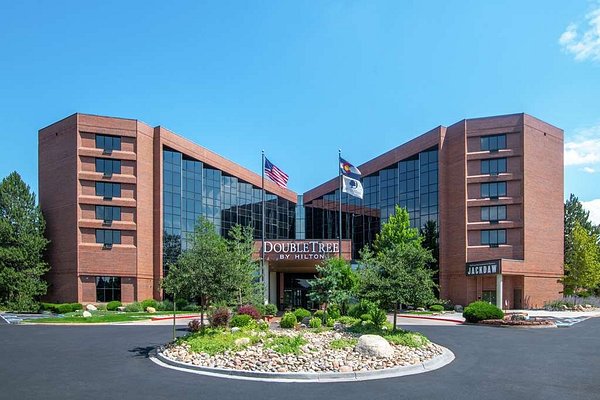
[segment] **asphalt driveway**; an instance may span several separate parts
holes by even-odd
[[[156,365],[146,357],[150,349],[169,340],[173,331],[167,326],[48,326],[0,325],[0,399],[279,399],[358,399],[362,400],[395,399],[600,399],[600,318],[593,318],[568,328],[527,330],[471,326],[421,326],[408,328],[423,332],[435,342],[447,347],[455,353],[456,360],[444,368],[423,374],[383,380],[345,383],[265,383],[214,378],[170,370]]]

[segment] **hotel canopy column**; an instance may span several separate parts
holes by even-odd
[[[496,305],[498,308],[503,309],[503,277],[500,273],[496,275]]]

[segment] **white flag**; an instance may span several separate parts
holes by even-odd
[[[343,192],[351,195],[358,198],[363,199],[363,188],[362,183],[358,180],[345,175],[342,176],[343,180]]]

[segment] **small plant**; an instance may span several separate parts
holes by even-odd
[[[246,327],[250,325],[255,321],[250,315],[246,314],[239,314],[232,317],[230,322],[230,326],[233,327]]]
[[[185,305],[181,311],[196,312],[200,311],[200,307],[197,305],[192,303],[188,303],[186,306]]]
[[[330,305],[327,309],[328,318],[332,318],[335,320],[339,319],[341,317],[341,313],[340,309],[337,305],[333,304],[334,305]]]
[[[355,318],[361,318],[362,315],[367,314],[373,309],[374,309],[378,307],[373,303],[369,301],[365,300],[362,300],[358,303],[353,305],[349,308],[348,315]]]
[[[372,321],[372,315],[369,313],[364,314],[360,315],[360,320],[363,321]]]
[[[374,308],[376,309],[371,310],[369,314],[371,317],[371,321],[378,327],[382,327],[383,325],[387,320],[387,313],[383,310],[379,308]]]
[[[356,346],[357,342],[358,344],[358,339],[352,338],[341,338],[339,339],[335,339],[331,341],[329,345],[333,349],[339,350]]]
[[[229,309],[225,307],[219,307],[213,311],[209,318],[210,323],[212,328],[221,327],[226,327],[228,324],[231,317],[231,314]]]
[[[319,328],[322,326],[322,322],[320,318],[316,317],[314,317],[310,319],[309,324],[310,328]]]
[[[440,312],[444,311],[444,306],[442,305],[436,304],[429,306],[429,310],[433,312]]]
[[[156,300],[152,299],[146,299],[141,302],[141,306],[143,311],[144,311],[149,307],[151,307],[155,309],[157,308],[158,303]]]
[[[314,312],[313,317],[315,317],[321,319],[322,321],[326,321],[327,317],[328,317],[328,313],[323,310],[318,310]]]
[[[264,306],[264,315],[276,315],[278,310],[277,309],[276,305],[272,304],[269,303]]]
[[[173,311],[173,302],[169,300],[165,299],[157,304],[157,310],[160,311]]]
[[[296,316],[295,314],[290,312],[286,312],[282,317],[280,323],[280,327],[283,328],[289,329],[294,328],[297,322]]]
[[[268,322],[264,321],[260,320],[262,321],[258,321],[257,325],[257,329],[260,331],[267,332],[269,329],[270,325]]]
[[[296,316],[297,322],[301,322],[304,318],[312,316],[311,315],[310,311],[303,308],[296,308],[298,309],[294,310],[294,315]]]
[[[504,317],[504,313],[496,306],[484,301],[477,301],[470,304],[465,308],[463,312],[463,316],[467,322],[476,323],[480,321],[494,319],[501,319]]]
[[[189,304],[188,300],[184,299],[176,299],[176,302],[175,300],[177,310],[182,310]]]
[[[252,319],[257,320],[261,318],[261,314],[257,308],[252,305],[243,305],[238,308],[237,313],[239,315],[247,315],[251,317]]]
[[[188,330],[193,333],[196,333],[200,331],[201,329],[201,323],[199,319],[194,319],[188,323]]]
[[[292,337],[288,336],[281,336],[274,338],[271,342],[266,345],[267,348],[271,348],[275,351],[281,354],[294,354],[299,355],[301,352],[301,346],[307,343],[306,339],[305,339],[300,335]]]
[[[132,302],[134,303],[127,304],[125,307],[125,311],[128,312],[140,312],[142,311],[142,307],[140,303],[136,302]]]
[[[389,342],[397,345],[401,345],[414,348],[419,348],[428,344],[429,344],[429,340],[426,337],[419,333],[400,330],[396,330],[384,335],[384,336]]]
[[[108,303],[107,304],[106,306],[108,311],[116,311],[118,307],[121,307],[122,305],[123,304],[119,301],[112,301]]]
[[[335,322],[335,319],[334,319],[330,317],[328,318],[327,318],[326,322],[326,326],[330,328],[334,326]]]
[[[83,310],[83,305],[79,303],[71,303],[71,305],[72,311]]]
[[[357,324],[361,322],[361,320],[360,319],[348,316],[343,316],[338,319],[338,322],[346,326],[352,326]]]

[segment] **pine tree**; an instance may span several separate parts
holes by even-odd
[[[43,280],[43,276],[49,269],[43,258],[43,253],[49,241],[44,237],[45,222],[40,209],[35,200],[35,195],[23,181],[17,172],[13,172],[0,182],[0,306],[17,311],[36,311],[38,307],[38,298],[47,292],[47,283]]]

